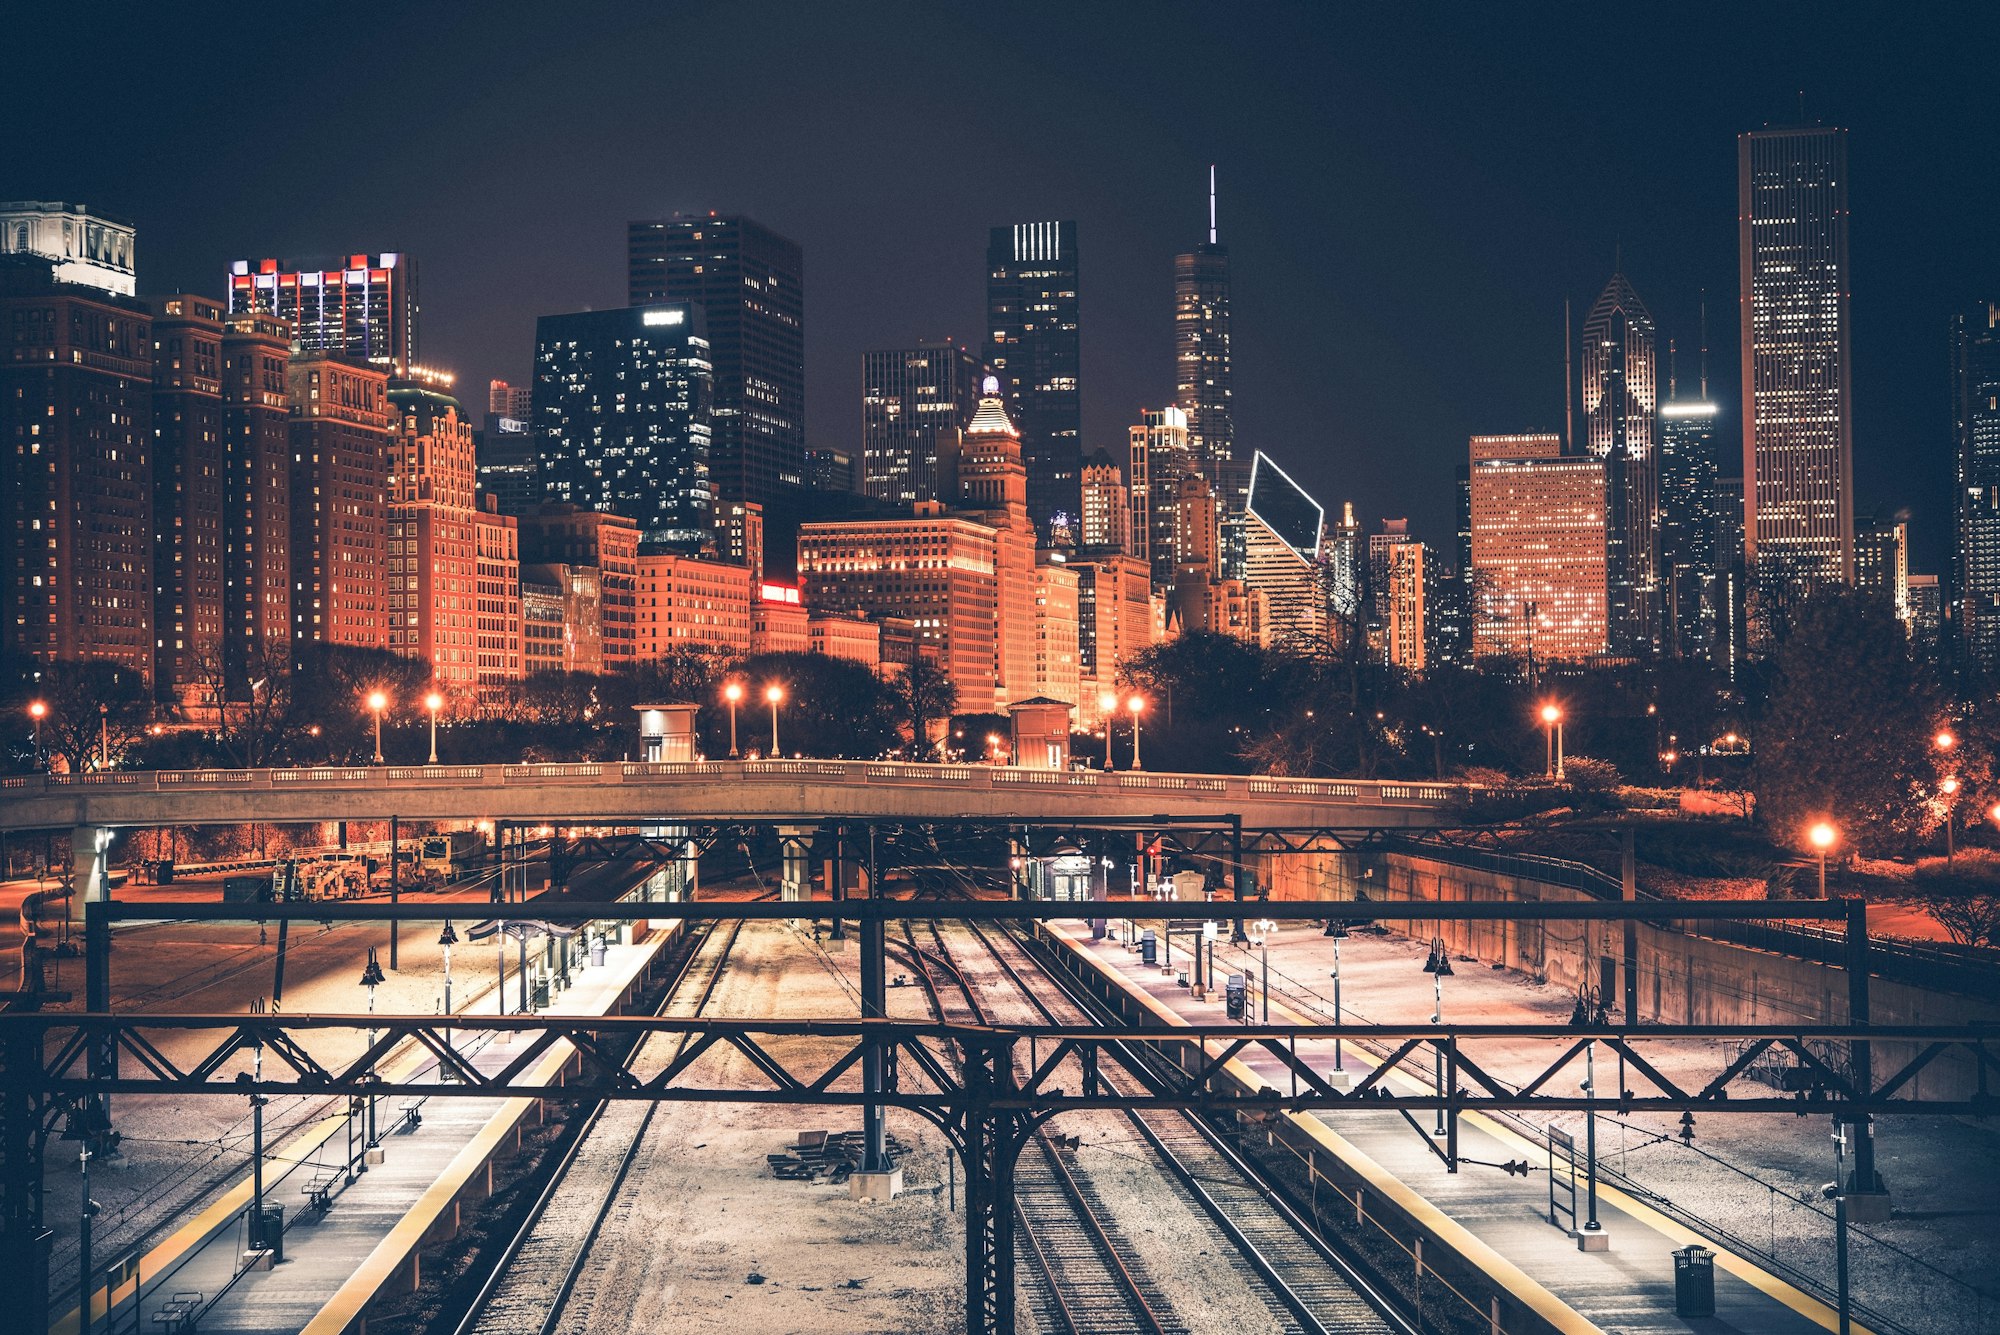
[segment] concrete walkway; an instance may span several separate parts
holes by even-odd
[[[288,1145],[267,1148],[266,1202],[285,1207],[284,1261],[268,1270],[239,1271],[246,1244],[248,1177],[180,1233],[153,1250],[141,1264],[140,1329],[161,1329],[153,1320],[181,1292],[201,1293],[200,1329],[290,1335],[308,1324],[499,1109],[505,1099],[437,1098],[421,1103],[419,1125],[405,1118],[405,1099],[379,1099],[375,1119],[384,1162],[365,1164],[366,1120],[333,1116],[308,1129]],[[639,946],[609,946],[603,967],[584,966],[546,1014],[593,1015],[605,1013],[668,938],[657,932]],[[471,1059],[481,1071],[498,1072],[533,1035],[519,1033],[490,1042]],[[436,1061],[420,1049],[384,1070],[389,1079],[405,1078],[434,1068]],[[304,1186],[321,1175],[335,1179],[324,1212],[309,1208]],[[494,1003],[490,992],[460,1013],[492,1014]],[[75,1311],[56,1326],[57,1335],[77,1330]],[[130,1321],[129,1290],[121,1306],[120,1322]],[[103,1290],[98,1290],[96,1311],[103,1312]]]
[[[1756,1335],[1813,1335],[1836,1326],[1832,1312],[1812,1298],[1635,1201],[1601,1189],[1598,1216],[1611,1241],[1609,1251],[1582,1253],[1573,1238],[1549,1224],[1545,1150],[1503,1126],[1476,1115],[1461,1116],[1460,1157],[1498,1163],[1525,1158],[1537,1170],[1525,1179],[1471,1164],[1450,1175],[1421,1135],[1393,1110],[1319,1113],[1324,1123],[1598,1327],[1614,1335],[1694,1331]],[[1053,922],[1050,929],[1096,967],[1194,1024],[1224,1021],[1219,989],[1208,1001],[1196,1001],[1172,974],[1141,966],[1138,954],[1112,938],[1093,943],[1085,925]],[[1675,1316],[1673,1250],[1697,1241],[1716,1250],[1716,1317],[1696,1320]],[[1326,977],[1326,969],[1306,967],[1298,957],[1306,946],[1306,929],[1292,929],[1282,967],[1295,976]],[[1280,990],[1269,1011],[1273,1024],[1325,1023],[1329,1017],[1288,1006]],[[1274,1056],[1246,1053],[1241,1059],[1278,1089],[1290,1081]],[[1332,1042],[1300,1043],[1298,1053],[1322,1073],[1335,1067]],[[1369,1055],[1346,1043],[1343,1065],[1357,1082],[1375,1065]],[[1376,996],[1367,1020],[1428,1021],[1429,978],[1410,969],[1422,984],[1425,1015],[1384,1017]],[[1252,953],[1217,948],[1219,972],[1243,972]],[[1407,1092],[1430,1093],[1429,1083],[1410,1080]],[[1187,957],[1176,950],[1175,972],[1187,967]],[[1454,1015],[1471,1019],[1468,1005],[1461,1002]],[[1581,1183],[1576,1204],[1584,1211]]]

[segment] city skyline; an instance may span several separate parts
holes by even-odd
[[[818,257],[807,357],[808,441],[846,450],[858,445],[858,351],[950,336],[973,343],[982,306],[979,248],[987,228],[1025,217],[1075,217],[1090,249],[1085,311],[1084,458],[1117,442],[1140,408],[1170,401],[1171,258],[1204,235],[1206,167],[1219,163],[1223,234],[1231,246],[1236,433],[1243,449],[1272,449],[1318,496],[1354,500],[1361,516],[1411,514],[1414,530],[1436,540],[1451,531],[1450,471],[1468,434],[1559,428],[1562,300],[1587,304],[1616,248],[1667,338],[1689,345],[1702,292],[1709,295],[1723,436],[1741,427],[1733,380],[1734,136],[1798,114],[1849,129],[1854,172],[1857,514],[1910,508],[1915,567],[1944,572],[1952,524],[1950,434],[1939,330],[1950,312],[1995,290],[2000,262],[1979,238],[1994,187],[1952,167],[1974,159],[1975,81],[1944,74],[1911,99],[1905,69],[1965,69],[1967,43],[1896,31],[1869,42],[1780,20],[1688,13],[1617,76],[1645,113],[1612,126],[1590,111],[1608,74],[1578,66],[1579,40],[1547,24],[1468,15],[1461,42],[1435,51],[1404,23],[1361,21],[1335,49],[1317,23],[1281,15],[1202,31],[1218,78],[1240,77],[1246,96],[1187,122],[1176,97],[1142,90],[1115,108],[1073,79],[1085,54],[1143,66],[1162,39],[1098,16],[1064,17],[1075,55],[1050,63],[950,8],[924,33],[869,28],[885,60],[960,44],[1041,97],[1014,137],[994,134],[1008,113],[969,107],[949,122],[902,127],[913,151],[865,173],[826,146],[870,123],[890,97],[801,65],[790,91],[719,116],[697,106],[720,71],[690,69],[680,129],[663,136],[657,113],[630,118],[618,71],[656,51],[669,32],[644,20],[538,52],[550,85],[572,77],[597,86],[573,108],[531,91],[516,107],[487,94],[475,119],[421,92],[402,135],[336,180],[275,160],[271,188],[247,195],[245,149],[219,142],[210,155],[160,152],[161,135],[198,125],[219,94],[206,93],[86,156],[52,154],[30,98],[8,197],[81,200],[139,225],[140,289],[212,295],[216,271],[241,255],[336,253],[349,246],[413,254],[425,267],[425,359],[475,383],[524,374],[536,314],[624,304],[624,229],[632,219],[708,209],[753,216]],[[434,154],[512,180],[529,154],[543,163],[537,199],[559,199],[563,226],[545,226],[538,206],[486,192],[478,204],[407,187],[411,162]],[[399,56],[348,90],[274,79],[263,91],[272,122],[310,128],[398,78]],[[482,87],[537,42],[527,13],[500,47],[480,28],[438,45]],[[77,78],[187,45],[188,37],[144,18]],[[1476,62],[1545,93],[1471,103],[1465,69]],[[853,52],[864,38],[829,18],[803,16],[800,48]],[[685,36],[712,36],[718,68],[732,68],[741,37],[698,13]],[[1052,132],[1066,118],[1104,112],[1120,134],[1077,139]],[[943,137],[975,149],[932,171],[897,166],[942,149]],[[587,108],[603,144],[553,151]],[[796,136],[763,157],[738,151],[779,124]],[[1350,92],[1336,108],[1303,73],[1312,65]],[[1298,142],[1326,158],[1310,182],[1292,168]],[[1423,391],[1433,356],[1456,368],[1442,392]],[[1430,329],[1444,293],[1460,304],[1453,329]],[[1462,180],[1459,190],[1431,189],[1431,170]],[[1683,78],[1696,57],[1717,77]],[[933,57],[921,81],[951,77]]]

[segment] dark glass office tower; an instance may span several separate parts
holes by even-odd
[[[694,551],[709,537],[714,503],[710,480],[712,374],[699,306],[661,304],[538,318],[532,406],[539,476],[548,500],[618,514],[637,522],[641,542]]]
[[[805,467],[803,259],[800,246],[747,218],[676,215],[668,219],[632,221],[628,226],[628,297],[633,308],[659,302],[699,304],[704,310],[714,381],[714,437],[709,469],[716,497],[764,503],[803,484]]]
[[[1207,243],[1174,257],[1174,331],[1175,403],[1187,415],[1190,447],[1197,468],[1219,489],[1224,487],[1217,464],[1233,459],[1229,260],[1227,248],[1217,242],[1214,173],[1211,167]]]
[[[1612,277],[1584,321],[1582,345],[1582,403],[1585,413],[1589,454],[1605,463],[1607,519],[1607,631],[1612,654],[1648,656],[1659,647],[1659,458],[1657,450],[1657,387],[1654,325],[1651,316],[1621,272]]]
[[[1953,316],[1950,334],[1954,420],[1957,450],[1958,516],[1957,563],[1961,645],[1969,658],[1991,672],[2000,668],[2000,302],[1986,301]]]
[[[1660,563],[1663,589],[1662,648],[1669,655],[1715,658],[1723,618],[1721,574],[1725,559],[1718,545],[1723,528],[1718,487],[1718,406],[1707,399],[1705,374],[1700,397],[1683,400],[1675,393],[1660,409]]]
[[[862,447],[862,492],[869,497],[901,505],[952,498],[941,494],[940,466],[956,453],[959,434],[969,425],[977,406],[983,369],[971,350],[949,340],[909,348],[864,352]]]
[[[1081,429],[1079,307],[1077,227],[1071,220],[997,226],[991,230],[988,257],[988,321],[986,362],[1004,386],[1009,414],[1020,430],[1028,476],[1028,512],[1043,546],[1054,545],[1065,535],[1073,542],[1081,520]]]

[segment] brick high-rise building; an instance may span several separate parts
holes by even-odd
[[[1082,493],[1081,552],[1087,556],[1128,554],[1130,550],[1131,509],[1130,496],[1123,471],[1106,450],[1100,446],[1082,472]]]
[[[8,549],[7,577],[0,600],[0,658],[19,664],[90,658],[110,660],[151,680],[154,667],[154,630],[151,315],[140,305],[97,288],[56,281],[53,263],[42,256],[0,256],[0,323],[10,348],[0,364],[0,528]]]
[[[1474,651],[1477,656],[1522,656],[1532,663],[1587,659],[1604,653],[1608,644],[1604,465],[1600,459],[1563,456],[1557,435],[1474,436],[1470,443],[1471,556],[1478,602],[1474,610]]]
[[[377,649],[389,648],[389,439],[394,418],[386,397],[387,373],[382,368],[329,353],[305,352],[291,358],[286,369],[289,411],[293,643],[315,643]]]
[[[340,355],[400,376],[417,364],[419,308],[415,262],[406,254],[386,253],[300,261],[270,258],[233,261],[227,279],[229,314],[272,314],[291,323],[299,350]]]
[[[995,674],[998,705],[1039,694],[1032,686],[1034,671],[1036,538],[1027,507],[1028,474],[1022,458],[1021,435],[1007,418],[998,378],[986,377],[975,413],[965,432],[954,478],[959,505],[966,513],[995,530],[995,566],[997,626]]]
[[[225,593],[223,640],[226,698],[246,701],[255,683],[289,666],[291,641],[291,453],[287,375],[290,327],[272,316],[240,315],[225,318],[221,347],[226,507],[223,562]]]
[[[502,513],[491,500],[474,515],[476,602],[476,695],[487,704],[504,699],[506,685],[525,676],[524,614],[518,517]]]
[[[576,671],[611,671],[632,665],[637,655],[636,585],[640,535],[637,523],[624,516],[558,502],[545,504],[519,519],[520,554],[524,566],[569,566],[569,595],[575,604],[571,624],[593,618],[597,626],[597,667],[577,666]],[[592,661],[592,651],[586,646],[577,660],[580,665]]]
[[[631,306],[689,302],[703,308],[714,375],[714,436],[709,470],[718,499],[766,502],[777,493],[803,485],[805,461],[805,415],[803,259],[800,246],[748,218],[705,215],[634,221],[628,225],[628,289]]]
[[[225,504],[226,481],[221,304],[199,296],[178,295],[153,302],[153,455],[155,686],[160,699],[188,708],[217,706],[222,677],[225,612]]]
[[[421,376],[391,381],[386,392],[392,420],[388,521],[389,649],[430,664],[434,683],[457,703],[476,692],[480,681],[481,639],[477,473],[472,429],[461,405],[439,377]]]
[[[1079,694],[1078,727],[1088,729],[1099,723],[1098,695],[1116,689],[1118,667],[1128,658],[1154,644],[1154,604],[1150,573],[1145,563],[1130,555],[1108,555],[1072,562],[1070,568],[1077,575]]]
[[[990,712],[996,707],[997,529],[973,519],[949,514],[938,503],[920,503],[911,518],[805,523],[799,530],[799,570],[805,598],[813,608],[828,611],[858,610],[880,619],[903,618],[916,625],[920,648],[934,647],[940,666],[958,689],[961,712]]]
[[[643,553],[638,557],[636,581],[636,657],[641,661],[655,661],[673,652],[694,651],[725,655],[742,655],[751,652],[752,604],[758,592],[747,566],[672,553]]]
[[[1140,423],[1130,427],[1128,485],[1131,518],[1129,528],[1130,553],[1149,564],[1156,588],[1171,589],[1175,579],[1177,503],[1181,479],[1193,471],[1186,415],[1176,406],[1144,411]]]

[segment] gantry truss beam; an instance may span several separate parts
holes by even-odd
[[[59,1100],[107,1094],[239,1095],[389,1095],[893,1106],[945,1117],[979,1108],[1028,1113],[1139,1109],[1336,1111],[1359,1110],[1709,1112],[1978,1115],[2000,1112],[1987,1081],[2000,1074],[2000,1029],[1991,1026],[1693,1025],[1194,1026],[1176,1029],[1039,1025],[995,1026],[893,1021],[534,1016],[462,1017],[363,1015],[92,1015],[0,1014],[0,1045],[9,1055],[5,1076],[10,1092]],[[1388,1057],[1349,1090],[1335,1089],[1322,1075],[1327,1056],[1298,1050],[1336,1038],[1373,1044]],[[1828,1045],[1861,1042],[1910,1044],[1909,1060],[1864,1086],[1844,1064],[1827,1061]],[[1625,1058],[1630,1088],[1611,1098],[1571,1094],[1591,1041]],[[1946,1100],[1915,1093],[1920,1072],[1952,1054],[1967,1054],[1979,1073],[1978,1093]],[[1148,1052],[1161,1056],[1162,1083],[1148,1094],[1119,1094],[1094,1078],[1101,1064]],[[1754,1065],[1780,1054],[1809,1074],[1808,1087],[1791,1094],[1743,1092]],[[686,1038],[673,1063],[642,1079],[617,1055],[653,1033]],[[1020,1060],[1023,1076],[974,1092],[958,1074],[969,1055],[996,1051]],[[1458,1074],[1441,1093],[1397,1093],[1389,1076],[1421,1054]],[[436,1059],[421,1075],[391,1082],[374,1072],[405,1041],[419,1045]],[[1275,1084],[1247,1093],[1221,1078],[1229,1061],[1252,1057],[1275,1061]],[[557,1083],[538,1083],[528,1076],[559,1043],[573,1047],[583,1069]],[[871,1049],[884,1053],[894,1077],[879,1095],[862,1089],[860,1063]],[[757,1082],[716,1083],[711,1054],[741,1056],[760,1075]],[[122,1053],[116,1074],[89,1071],[92,1048]],[[482,1069],[462,1054],[483,1048],[506,1057],[498,1069]],[[1491,1074],[1500,1059],[1519,1067],[1525,1057],[1534,1063],[1526,1079]],[[265,1077],[251,1081],[251,1054],[262,1045]],[[1700,1078],[1665,1076],[1661,1068],[1706,1070]],[[166,1049],[184,1050],[197,1037],[196,1057],[168,1058]]]

